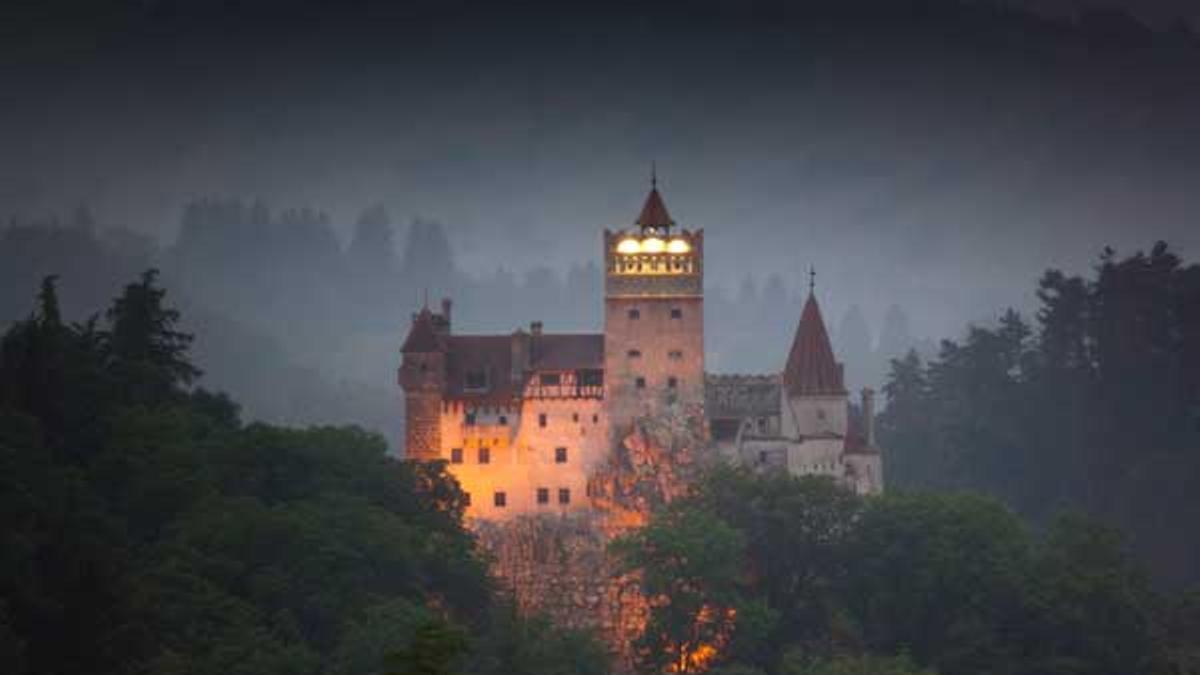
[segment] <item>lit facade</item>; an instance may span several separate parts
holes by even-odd
[[[704,232],[676,228],[655,186],[632,228],[602,233],[605,270],[604,332],[600,334],[545,333],[540,322],[506,335],[454,335],[449,299],[437,313],[426,307],[416,314],[403,346],[399,378],[406,400],[405,454],[410,460],[444,460],[470,496],[469,517],[500,521],[521,514],[567,513],[591,508],[589,480],[638,419],[668,412],[704,416],[713,447],[731,460],[766,469],[783,468],[795,474],[833,475],[863,493],[883,489],[879,453],[873,440],[872,402],[868,391],[857,424],[850,424],[848,398],[815,298],[809,295],[784,372],[774,376],[707,375],[704,366]]]

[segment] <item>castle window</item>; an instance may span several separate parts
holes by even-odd
[[[642,354],[641,354],[640,350],[634,349],[630,349],[632,350],[628,350],[627,355],[628,358],[640,358]]]
[[[555,449],[555,463],[567,463],[567,447],[559,447]]]
[[[544,373],[540,375],[540,382],[541,386],[559,386],[561,383],[561,378],[559,373]]]
[[[603,385],[603,371],[599,370],[582,370],[577,373],[577,378],[581,386],[586,387],[597,387]]]
[[[493,502],[495,507],[501,508],[506,507],[506,493],[503,491],[498,491],[494,493],[494,497]]]
[[[463,491],[463,500],[464,506],[471,506],[471,493]]]
[[[766,464],[768,455],[766,451],[759,451],[759,464]]]
[[[672,350],[668,352],[668,358],[672,360],[682,360],[683,356],[683,352],[680,350]]]
[[[570,492],[569,488],[559,488],[558,493],[558,503],[564,505],[570,503]]]
[[[635,387],[638,389],[644,389],[646,385],[646,381],[644,377],[639,376],[635,380]]]
[[[549,494],[549,488],[539,487],[541,488],[537,488],[536,495],[536,500],[538,504],[548,504],[550,495]]]
[[[574,423],[578,423],[580,418],[578,412],[574,412],[572,415],[572,420]]]
[[[672,308],[670,311],[670,319],[682,319],[682,309],[678,308]]]
[[[479,447],[478,452],[477,458],[479,464],[490,464],[490,449],[486,447]]]
[[[640,310],[636,308],[628,309],[628,318],[631,320],[635,320],[640,319]]]
[[[464,379],[464,390],[481,391],[488,389],[488,383],[487,372],[484,370],[471,370],[466,373]]]
[[[677,388],[678,383],[678,379],[673,376],[669,377],[667,384],[668,388],[673,389]]]
[[[538,419],[539,423],[539,427],[545,428],[547,425],[547,414],[543,413],[540,413]]]
[[[452,464],[459,464],[463,463],[463,448],[452,448],[450,460]]]
[[[507,420],[507,416],[503,415],[500,415],[498,419],[498,424],[503,426],[507,425],[508,421]]]
[[[599,420],[599,418],[598,414],[593,414],[592,419],[593,424],[598,424]]]
[[[466,426],[474,426],[476,423],[476,410],[470,410],[465,412],[464,422]]]

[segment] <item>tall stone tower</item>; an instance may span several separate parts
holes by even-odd
[[[604,344],[606,404],[612,431],[618,435],[626,432],[632,419],[649,414],[659,414],[672,405],[684,411],[702,413],[704,400],[703,231],[676,229],[655,182],[634,225],[625,231],[604,231],[605,289],[605,317]]]
[[[427,306],[414,315],[410,332],[401,348],[402,360],[398,375],[399,383],[405,393],[405,458],[427,462],[441,456],[441,414],[446,372],[446,338],[450,329],[450,302],[443,301],[443,314],[435,314]]]

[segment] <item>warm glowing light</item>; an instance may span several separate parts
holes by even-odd
[[[636,254],[642,252],[642,247],[636,239],[630,238],[626,238],[619,242],[617,248],[617,252],[621,254]]]
[[[644,240],[641,244],[641,252],[648,253],[654,254],[661,253],[666,249],[666,244],[663,240],[656,237],[652,237]]]
[[[672,239],[667,246],[667,252],[673,254],[682,254],[690,252],[690,246],[684,239]]]

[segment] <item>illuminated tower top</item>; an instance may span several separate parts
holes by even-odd
[[[651,189],[632,229],[604,232],[606,274],[606,294],[610,297],[687,296],[701,296],[703,287],[703,230],[690,231],[683,228],[677,231],[653,176]]]

